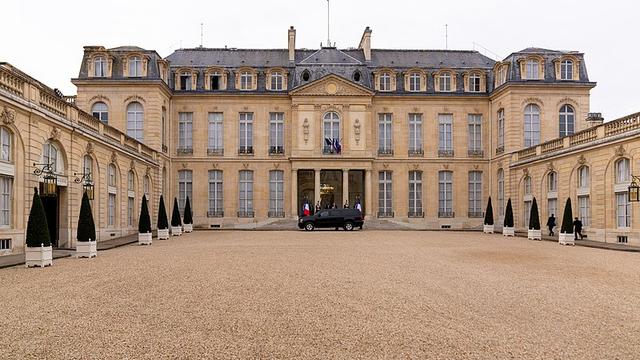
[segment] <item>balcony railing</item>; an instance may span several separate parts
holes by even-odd
[[[408,213],[408,217],[411,218],[424,218],[424,212],[420,211],[409,211]]]
[[[254,153],[253,146],[247,146],[245,147],[240,147],[238,150],[238,155],[253,155]]]
[[[268,212],[268,217],[271,218],[284,218],[285,216],[285,215],[284,211],[278,210],[271,210],[269,211]]]
[[[381,156],[393,156],[394,154],[394,153],[393,149],[385,148],[379,148],[378,151],[378,155]]]
[[[214,210],[216,211],[208,211],[207,213],[207,217],[210,218],[220,218],[224,217],[224,211],[218,210]]]
[[[441,218],[454,218],[455,216],[455,212],[451,211],[438,211],[438,217]]]
[[[222,148],[208,148],[207,151],[207,155],[212,156],[223,156],[224,154],[224,149]]]
[[[377,217],[380,218],[393,218],[394,216],[394,212],[391,210],[383,210],[377,212]]]
[[[177,151],[177,155],[192,155],[193,153],[193,148],[178,148]]]
[[[284,147],[282,146],[270,146],[269,149],[269,155],[283,155],[284,153]]]
[[[408,152],[408,156],[411,157],[420,157],[424,156],[424,150],[422,149],[409,149]]]
[[[484,151],[482,150],[468,150],[468,157],[476,158],[480,158],[484,157]]]
[[[441,157],[453,157],[454,155],[454,151],[450,149],[439,149],[438,152],[438,156]]]
[[[480,218],[484,217],[484,213],[481,211],[469,211],[468,213],[468,217],[471,218]]]
[[[240,218],[253,218],[254,216],[254,211],[238,211],[237,213],[237,217]]]

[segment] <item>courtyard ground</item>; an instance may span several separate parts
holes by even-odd
[[[555,243],[462,232],[364,231],[275,232],[211,231],[192,233],[165,241],[154,240],[152,247],[132,245],[98,253],[96,260],[65,258],[44,269],[8,268],[0,270],[0,359],[26,359],[35,358],[60,359],[322,358],[519,359],[633,359],[640,355],[640,259],[639,254],[578,247],[562,247]]]

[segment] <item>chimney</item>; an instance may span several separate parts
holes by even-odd
[[[588,113],[586,120],[589,125],[589,127],[592,127],[603,124],[604,120],[601,113]]]
[[[291,25],[288,31],[288,42],[289,62],[292,62],[291,63],[295,62],[295,47],[296,31],[294,27],[292,26]]]
[[[363,34],[358,47],[359,50],[363,50],[364,55],[366,63],[371,61],[371,34],[372,32],[369,26],[367,26]]]

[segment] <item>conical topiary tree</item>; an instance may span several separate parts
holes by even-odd
[[[184,211],[184,224],[193,224],[192,215],[190,203],[189,197],[187,195],[186,199]]]
[[[81,242],[94,241],[96,240],[95,224],[93,218],[92,211],[88,196],[86,192],[84,192],[81,203],[80,214],[79,213],[77,232],[77,240]]]
[[[142,198],[142,203],[138,227],[139,233],[143,234],[144,233],[150,233],[151,231],[151,222],[149,212],[148,210],[146,197],[144,194]]]
[[[178,227],[182,225],[181,221],[180,214],[178,206],[177,198],[174,198],[174,202],[173,207],[171,222],[171,226],[176,227]]]
[[[528,229],[531,230],[540,230],[540,222],[538,208],[536,199],[534,196],[532,206],[530,211]]]
[[[513,212],[511,203],[511,199],[509,197],[507,204],[507,206],[505,212],[504,223],[504,227],[513,227],[514,225]]]
[[[484,221],[484,225],[494,225],[493,211],[492,206],[491,197],[489,197],[485,213]]]
[[[561,229],[561,233],[569,234],[573,233],[573,218],[572,211],[571,200],[572,199],[568,198],[567,199],[564,210]]]
[[[158,215],[157,221],[157,225],[158,229],[164,230],[169,228],[168,221],[168,219],[164,202],[162,194],[160,197]]]
[[[28,247],[40,247],[42,243],[46,247],[51,245],[49,230],[45,211],[40,197],[38,194],[38,189],[34,187],[34,193],[27,226],[26,237],[26,243]]]

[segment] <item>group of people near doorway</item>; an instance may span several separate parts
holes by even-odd
[[[578,241],[578,235],[580,236],[580,240],[584,239],[583,238],[582,229],[583,225],[581,220],[577,217],[576,216],[572,224],[573,225],[574,239]],[[549,236],[555,236],[554,229],[556,226],[556,219],[553,213],[551,215],[548,219],[547,224],[546,224],[549,230]]]
[[[316,213],[323,209],[320,201],[317,201],[313,213],[311,211],[308,200],[305,198],[302,208],[302,216],[308,216]],[[324,208],[325,209],[339,209],[338,205],[334,202],[326,202]],[[359,197],[357,197],[355,202],[353,208],[361,212],[362,212],[362,207],[361,202]],[[344,204],[342,208],[351,208],[351,207],[347,199]]]

